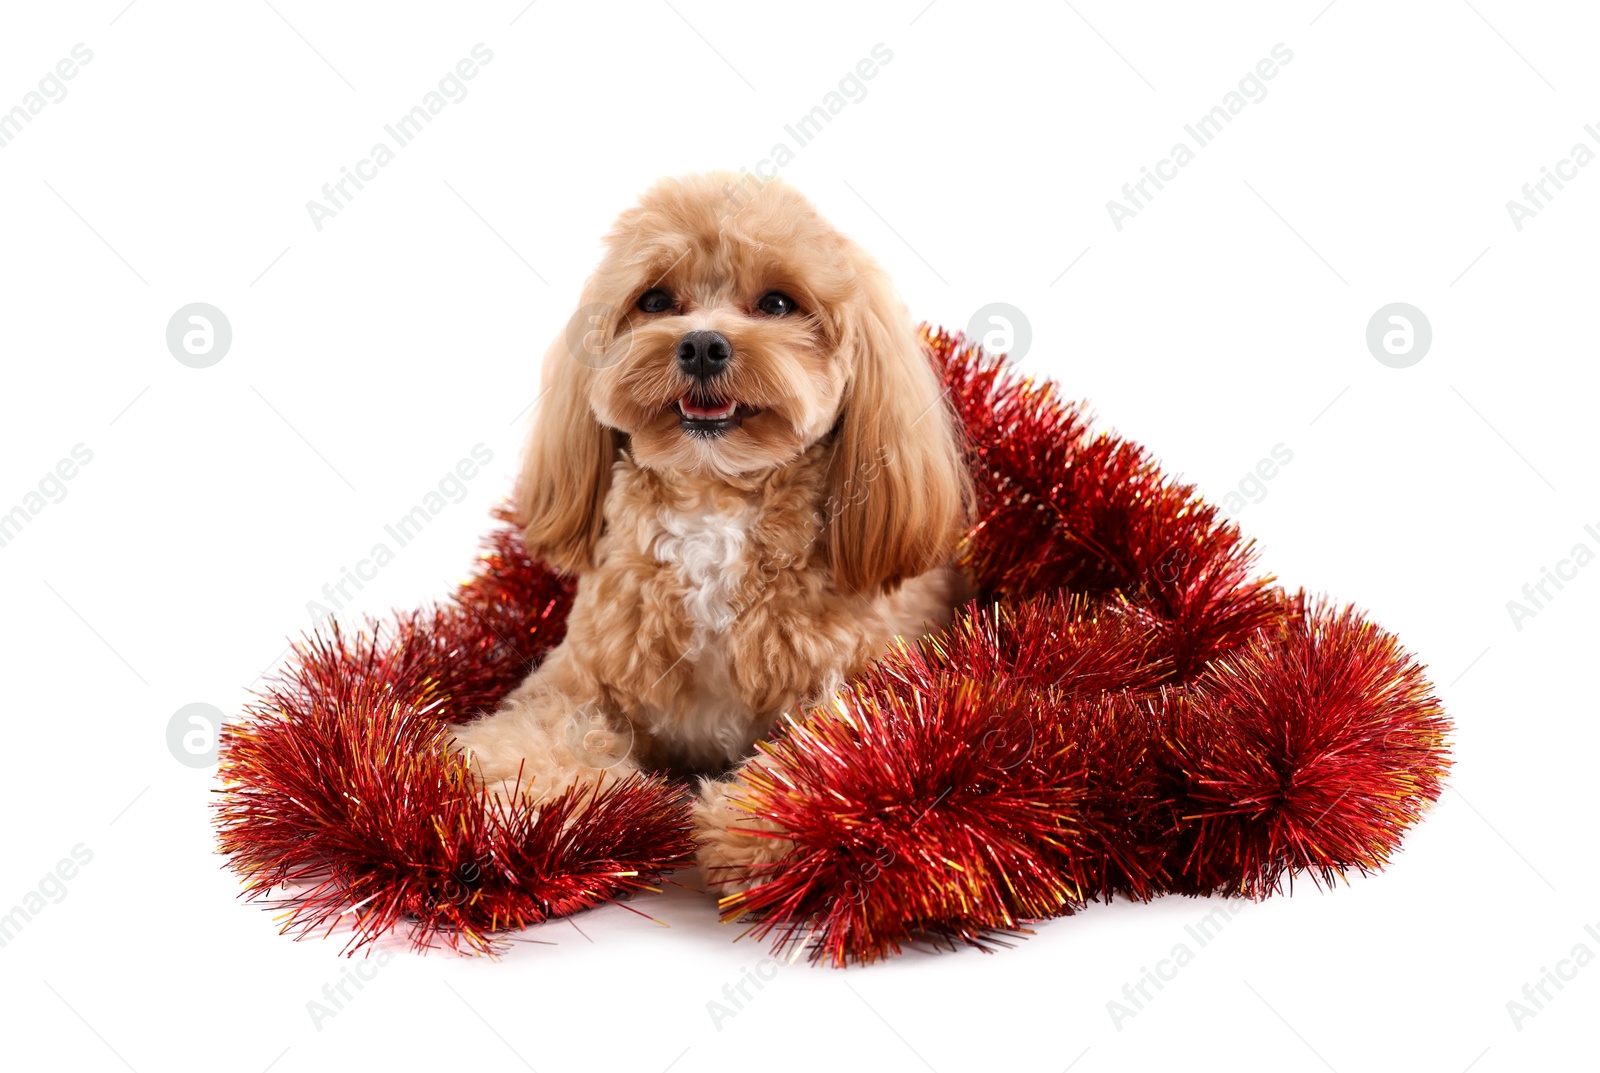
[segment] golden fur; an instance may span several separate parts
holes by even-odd
[[[819,704],[894,641],[942,627],[968,587],[948,564],[969,517],[970,489],[951,416],[934,373],[883,270],[780,181],[741,187],[739,176],[709,175],[660,182],[607,235],[607,254],[583,290],[578,317],[545,356],[543,392],[514,502],[531,552],[579,579],[565,639],[496,712],[460,729],[456,742],[492,791],[548,798],[576,782],[599,783],[637,769],[716,776],[746,757],[779,715]],[[771,857],[781,843],[734,834],[729,785],[706,780],[697,812],[704,864],[717,870]],[[715,381],[692,378],[675,358],[687,332],[718,331],[731,346],[731,357]],[[681,404],[710,390],[740,418],[720,435],[696,435]],[[793,298],[794,312],[770,316],[758,303],[775,290]],[[659,288],[671,307],[647,313],[639,299]]]

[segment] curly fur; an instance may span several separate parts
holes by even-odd
[[[579,579],[566,638],[496,712],[460,729],[455,740],[491,791],[547,799],[576,782],[601,783],[638,768],[715,777],[745,759],[781,715],[821,703],[895,641],[942,627],[970,589],[949,563],[969,517],[971,494],[954,424],[932,367],[882,269],[781,182],[741,187],[739,177],[709,175],[661,182],[619,218],[607,238],[607,254],[583,290],[579,316],[545,356],[544,389],[517,491],[516,507],[530,551]],[[727,785],[706,780],[697,812],[704,864],[717,868],[771,858],[782,840],[739,835]],[[716,330],[730,343],[732,356],[711,387],[685,373],[674,356],[686,332]],[[737,406],[737,425],[714,437],[691,432],[677,405],[708,390]],[[758,303],[772,290],[794,298],[795,312],[769,316]],[[654,288],[667,292],[672,307],[648,314],[638,300]]]

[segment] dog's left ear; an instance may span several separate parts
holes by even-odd
[[[828,558],[837,582],[863,595],[889,588],[949,561],[969,522],[972,499],[971,486],[953,417],[938,377],[899,300],[882,270],[857,250],[859,293],[836,312],[839,347],[852,369],[830,462],[829,493],[823,509]]]

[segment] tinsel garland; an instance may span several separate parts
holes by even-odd
[[[1380,868],[1442,787],[1448,724],[1419,665],[1389,636],[1353,612],[1281,590],[1255,571],[1252,545],[1190,486],[1168,480],[1141,447],[1093,429],[1086,411],[952,335],[924,332],[964,429],[978,496],[978,518],[961,556],[982,594],[942,635],[900,648],[848,685],[833,707],[790,716],[741,777],[741,807],[782,830],[750,825],[748,837],[784,837],[794,848],[760,875],[710,875],[710,882],[762,881],[721,899],[726,918],[753,918],[756,932],[836,964],[887,956],[920,939],[982,945],[1116,894],[1143,900],[1164,892],[1266,896],[1300,873],[1319,883]],[[692,852],[683,788],[641,776],[597,792],[574,791],[539,810],[490,804],[441,746],[445,724],[493,707],[559,638],[572,590],[525,554],[514,530],[496,531],[477,574],[442,608],[399,616],[353,639],[335,629],[298,645],[294,661],[223,738],[221,846],[255,898],[289,882],[287,930],[300,934],[351,923],[357,947],[408,921],[415,941],[489,950],[496,934],[634,893]]]
[[[515,529],[492,534],[475,575],[450,602],[433,610],[403,614],[351,638],[336,626],[295,646],[295,659],[223,733],[219,775],[227,784],[216,810],[220,847],[246,881],[246,896],[269,899],[284,910],[282,930],[297,935],[349,927],[352,952],[404,924],[413,943],[490,951],[498,934],[632,895],[693,853],[683,789],[643,775],[596,790],[575,789],[538,809],[490,800],[474,785],[464,761],[443,748],[448,725],[487,710],[520,682],[563,633],[572,586],[527,557]]]
[[[794,719],[746,771],[741,808],[779,825],[795,849],[765,871],[711,877],[724,883],[762,881],[721,899],[726,919],[755,918],[755,932],[837,964],[886,956],[919,938],[976,944],[1117,894],[1144,900],[1163,892],[1265,896],[1302,872],[1318,883],[1380,868],[1442,787],[1448,723],[1421,668],[1393,639],[1354,613],[1283,592],[1254,571],[1254,548],[1191,487],[1168,479],[1140,447],[1092,428],[1087,412],[956,337],[930,330],[924,333],[966,432],[980,509],[962,559],[983,595],[945,634],[895,654],[849,685],[835,708]],[[749,837],[779,837],[753,824]]]

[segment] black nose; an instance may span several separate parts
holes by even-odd
[[[684,372],[698,379],[709,379],[721,373],[729,363],[732,352],[730,343],[721,333],[709,330],[695,330],[685,334],[677,345],[676,354],[678,362]]]

